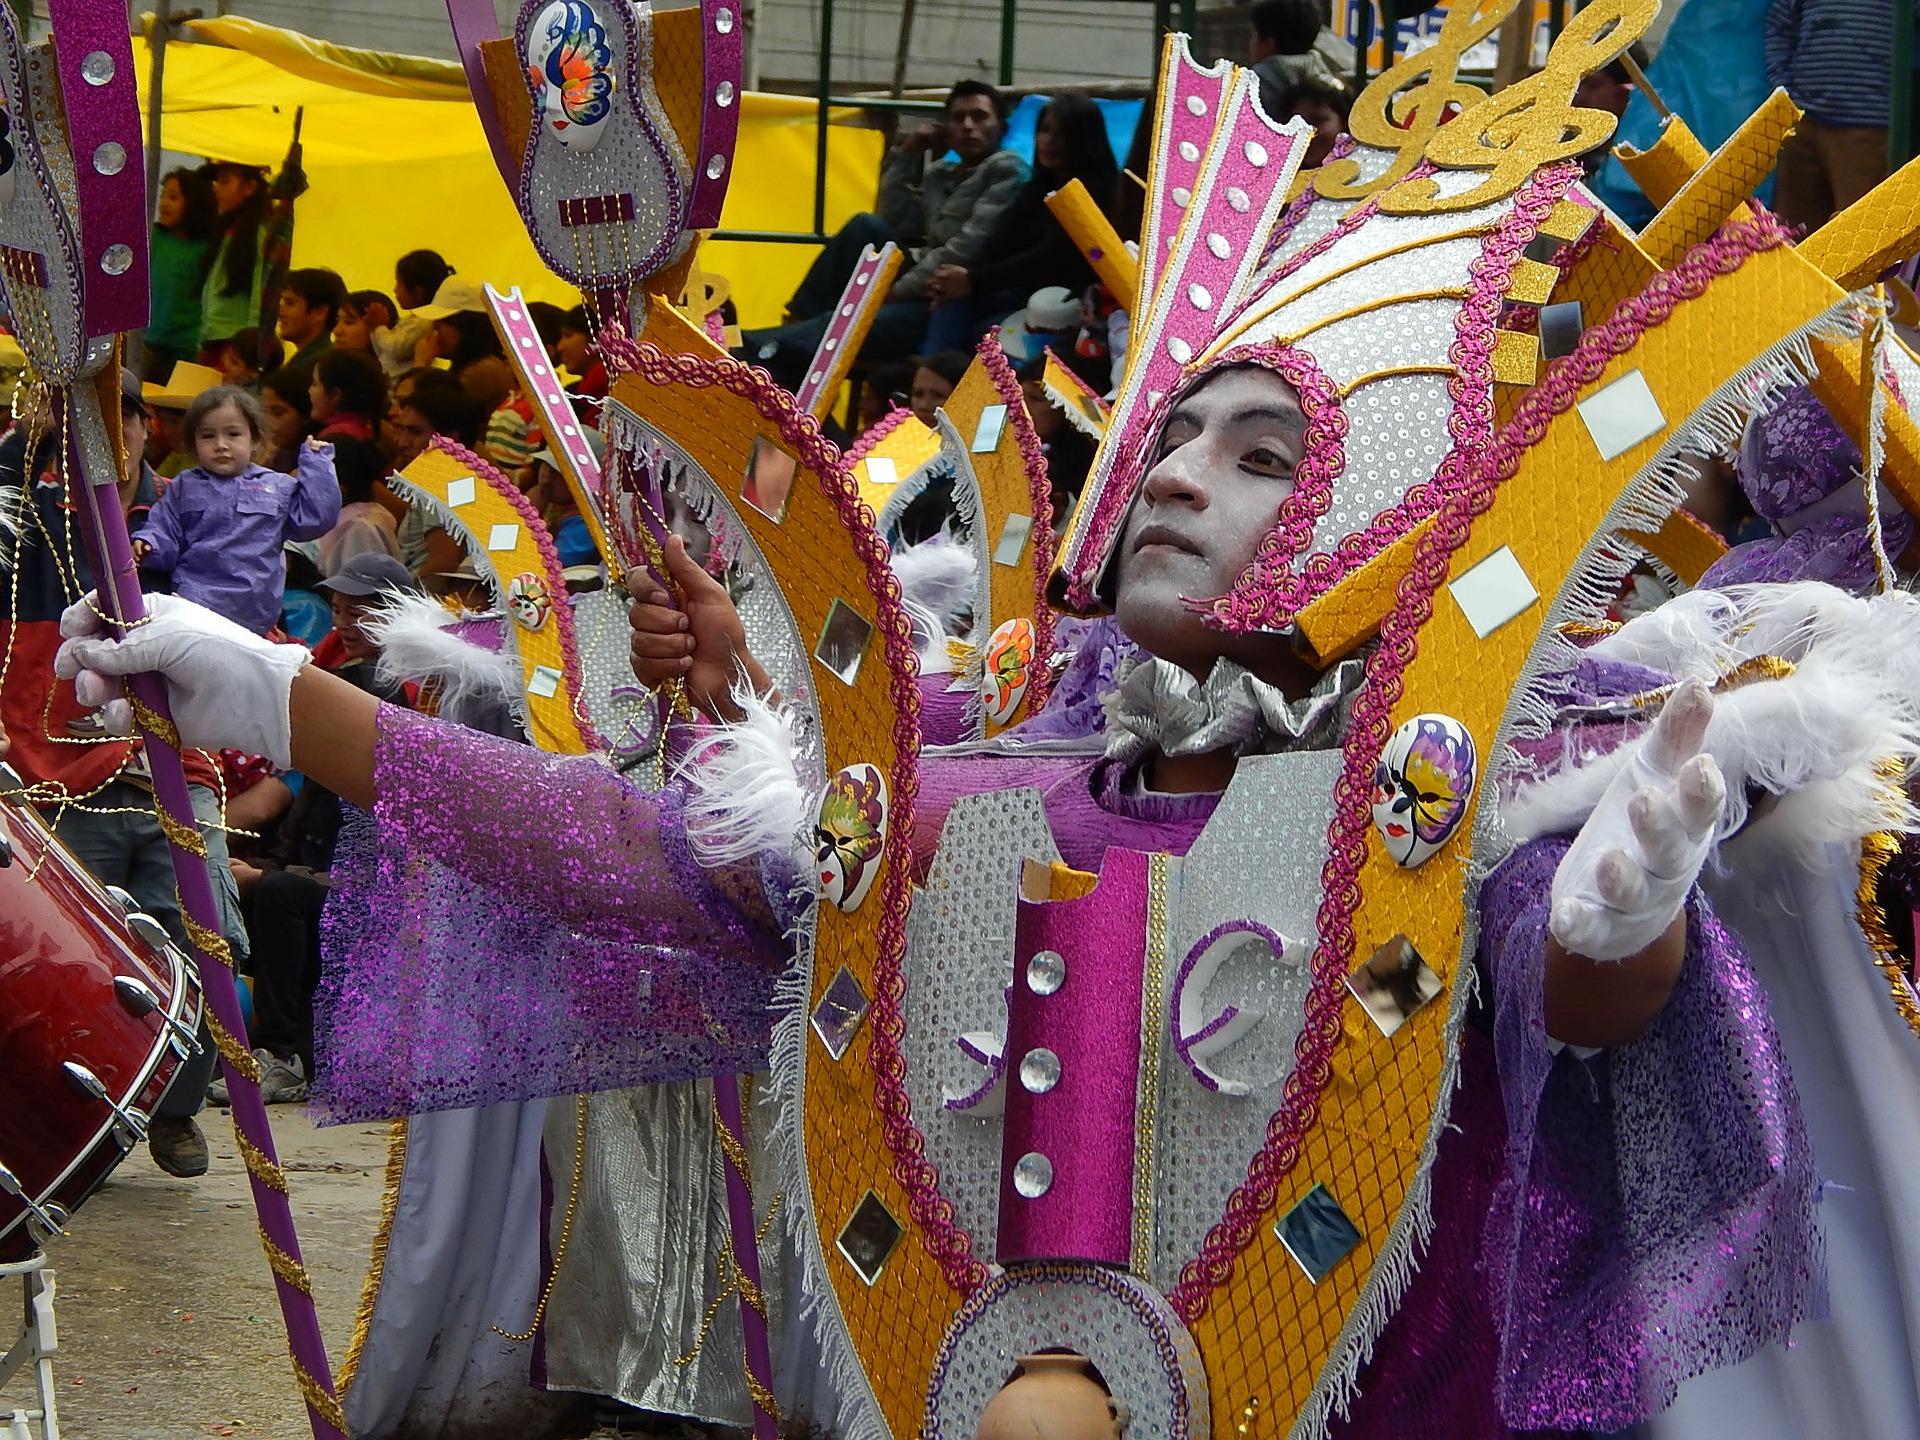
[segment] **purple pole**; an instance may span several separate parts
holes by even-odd
[[[725,1175],[735,1263],[741,1299],[739,1307],[747,1365],[748,1386],[753,1403],[755,1440],[778,1440],[779,1415],[771,1387],[772,1370],[752,1197],[744,1166],[746,1157],[740,1090],[737,1076],[723,1075],[714,1079],[716,1118],[725,1155]]]
[[[258,1067],[238,1038],[246,1034],[230,955],[219,936],[218,910],[208,874],[206,848],[196,825],[163,677],[151,673],[131,677],[127,683],[144,743],[163,829],[167,832],[185,921],[198,961],[204,998],[212,1011],[211,1025],[226,1063],[234,1123],[253,1194],[262,1241],[274,1277],[294,1369],[316,1440],[346,1440],[344,1418],[333,1388],[329,1363],[293,1222],[286,1178],[279,1167],[258,1082]],[[115,474],[96,479],[86,476],[70,413],[64,426],[69,493],[86,522],[81,527],[101,606],[120,635],[146,615]],[[119,346],[98,381],[103,413],[118,421]],[[88,401],[68,391],[68,404]]]

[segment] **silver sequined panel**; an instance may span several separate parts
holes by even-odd
[[[990,1253],[996,1231],[1002,1125],[1000,1118],[976,1119],[944,1108],[947,1097],[970,1094],[985,1077],[954,1043],[965,1032],[989,1032],[1004,1041],[1008,1020],[1003,991],[1011,983],[1021,859],[1026,856],[1050,862],[1059,857],[1037,790],[1018,789],[961,798],[950,809],[925,889],[916,895],[910,912],[907,957],[907,1082],[913,1117],[924,1135],[926,1156],[939,1168],[943,1192],[954,1202],[956,1222],[975,1238],[976,1248]]]
[[[1197,1253],[1260,1145],[1289,1069],[1310,978],[1309,958],[1341,752],[1328,750],[1243,759],[1224,798],[1180,868],[1170,916],[1165,968],[1167,991],[1157,1018],[1163,1039],[1157,1119],[1152,1279],[1164,1288],[1173,1285],[1183,1264]],[[1287,952],[1276,964],[1250,936],[1199,998],[1208,1019],[1230,1005],[1261,1017],[1241,1038],[1206,1060],[1214,1074],[1252,1086],[1244,1097],[1215,1093],[1202,1085],[1166,1041],[1180,966],[1197,943],[1223,922],[1253,920],[1284,937]]]
[[[973,1440],[984,1408],[1009,1379],[1020,1358],[1052,1348],[1068,1347],[1092,1361],[1129,1419],[1129,1440],[1203,1440],[1209,1433],[1208,1390],[1196,1344],[1154,1289],[1123,1273],[1087,1264],[1027,1266],[992,1279],[966,1303],[944,1337],[929,1388],[926,1440]]]
[[[536,247],[552,269],[576,284],[637,278],[666,261],[646,262],[664,236],[678,237],[671,255],[683,248],[687,238],[680,234],[690,194],[691,171],[652,84],[651,14],[648,5],[604,5],[601,17],[616,79],[611,113],[597,144],[586,150],[567,150],[536,112],[520,182],[523,215]],[[562,224],[561,205],[577,199],[632,196],[633,219],[608,223]],[[516,32],[516,43],[524,71],[532,21],[545,7],[547,0],[525,0]],[[645,122],[635,120],[636,105]],[[657,150],[647,130],[659,141]]]

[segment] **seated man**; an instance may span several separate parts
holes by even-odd
[[[1001,149],[1008,109],[1003,95],[980,81],[962,80],[949,91],[944,121],[914,130],[894,148],[881,175],[877,214],[857,214],[828,242],[788,304],[787,324],[745,332],[737,356],[765,367],[788,389],[797,387],[864,248],[894,242],[907,251],[909,262],[898,276],[868,335],[862,354],[872,359],[894,359],[913,353],[922,342],[928,320],[930,285],[941,266],[964,266],[984,258],[1003,217],[1029,179],[1028,166],[1017,154]]]

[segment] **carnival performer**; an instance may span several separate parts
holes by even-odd
[[[1560,1044],[1613,1048],[1675,1067],[1639,1077],[1662,1095],[1702,1097],[1731,1124],[1712,1163],[1686,1162],[1688,1186],[1641,1198],[1671,1213],[1637,1260],[1670,1278],[1716,1252],[1725,1225],[1749,1241],[1697,1283],[1742,1305],[1688,1304],[1686,1329],[1651,1366],[1694,1370],[1784,1339],[1811,1311],[1815,1286],[1814,1177],[1787,1074],[1747,960],[1695,888],[1728,802],[1721,764],[1701,747],[1713,732],[1717,700],[1698,681],[1679,687],[1573,836],[1533,841],[1493,879],[1483,903],[1495,1043],[1469,1035],[1468,1113],[1438,1205],[1457,1204],[1459,1244],[1437,1247],[1423,1279],[1467,1307],[1442,1354],[1421,1361],[1425,1337],[1387,1334],[1368,1380],[1445,1394],[1449,1411],[1484,1422],[1451,1434],[1502,1434],[1496,1408],[1552,1424],[1546,1398],[1530,1389],[1533,1343],[1557,1346],[1553,1372],[1608,1361],[1623,1395],[1643,1381],[1624,1343],[1662,1294],[1634,1288],[1617,1253],[1586,1258],[1626,1287],[1587,1333],[1555,1336],[1579,1249],[1524,1223],[1540,1205],[1556,1207],[1592,1244],[1621,1239],[1622,1216],[1584,1216],[1573,1159],[1612,1156],[1615,1136],[1553,1058]],[[767,902],[733,903],[743,888],[692,863],[682,792],[643,792],[601,765],[534,754],[395,710],[305,664],[304,651],[267,642],[177,599],[120,645],[100,639],[89,607],[70,609],[60,665],[88,703],[116,706],[114,677],[154,669],[169,675],[178,723],[189,743],[238,745],[292,764],[376,814],[383,860],[361,893],[375,904],[408,904],[401,877],[430,861],[491,906],[512,906],[545,931],[516,975],[488,962],[489,1007],[507,1007],[526,985],[556,985],[552,934],[570,936],[577,962],[548,998],[577,1019],[564,1041],[613,1084],[757,1058],[766,1040],[750,1018],[762,1014],[781,951]],[[1103,743],[1079,756],[973,756],[925,765],[916,853],[930,859],[945,806],[964,793],[1037,785],[1067,864],[1096,870],[1109,845],[1182,853],[1201,832],[1242,756],[1334,740],[1359,672],[1350,664],[1320,675],[1271,637],[1220,634],[1183,602],[1230,588],[1291,490],[1302,447],[1301,405],[1284,378],[1254,363],[1218,368],[1172,407],[1117,553],[1111,588],[1116,621],[1150,657],[1123,676]],[[769,688],[730,599],[673,539],[666,554],[683,605],[643,585],[631,613],[634,673],[651,684],[675,677],[714,719],[740,722]],[[664,1003],[652,1034],[616,1040],[610,995],[630,988],[644,963],[656,1000],[702,988],[723,1030]],[[1522,1310],[1491,1319],[1472,1272],[1480,1250],[1472,1220],[1492,1207],[1491,1255]],[[1671,1154],[1695,1118],[1654,1106],[1635,1155]],[[459,1088],[459,1036],[439,1035],[440,1074],[419,1077],[420,1098],[432,1103]],[[537,864],[506,841],[500,817],[545,822],[549,851]],[[528,1087],[582,1088],[548,1047],[521,1078]],[[375,961],[358,983],[390,984]],[[1508,1164],[1500,1164],[1503,1093]]]
[[[340,517],[341,494],[335,474],[333,444],[309,439],[301,446],[293,476],[277,472],[253,461],[268,429],[259,398],[234,386],[217,386],[198,396],[181,423],[197,463],[174,478],[133,537],[134,555],[143,568],[171,574],[176,594],[204,605],[260,634],[278,624],[285,581],[284,548],[287,541],[315,539],[328,534]]]

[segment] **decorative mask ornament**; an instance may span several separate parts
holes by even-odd
[[[4,105],[0,105],[0,210],[10,208],[14,199],[17,183],[17,155],[13,141],[13,118],[10,112]]]
[[[1401,867],[1416,868],[1434,855],[1455,834],[1467,810],[1477,779],[1477,755],[1471,735],[1458,721],[1444,714],[1428,713],[1411,718],[1393,732],[1376,766],[1372,814],[1390,855]]]
[[[553,0],[529,26],[525,58],[527,71],[537,96],[541,121],[569,151],[590,152],[598,142],[611,111],[616,81],[612,70],[613,58],[606,32],[589,0]]]
[[[981,681],[981,693],[988,719],[996,725],[1004,724],[1012,717],[1027,693],[1036,643],[1033,622],[1023,617],[1006,620],[993,633],[986,648]]]
[[[507,606],[514,620],[527,631],[539,631],[545,624],[551,611],[552,603],[546,583],[537,573],[525,572],[512,577],[507,590]]]
[[[889,801],[885,776],[874,765],[861,763],[839,771],[828,784],[821,801],[814,830],[813,860],[822,895],[843,912],[854,912],[862,904],[877,875],[887,829]]]

